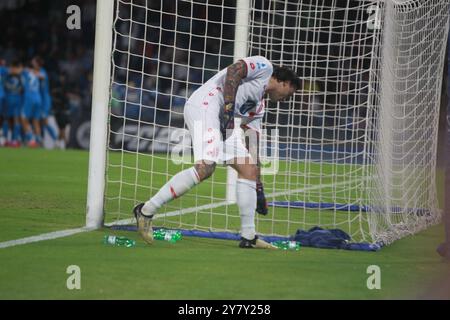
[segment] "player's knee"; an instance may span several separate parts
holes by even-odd
[[[195,168],[198,174],[200,181],[202,181],[208,179],[213,173],[215,171],[216,163],[207,161],[202,161],[202,162],[195,164]]]
[[[258,176],[258,169],[256,165],[251,165],[247,167],[246,170],[241,173],[242,177],[243,178],[249,180],[256,181]]]
[[[243,179],[251,180],[252,181],[256,181],[258,176],[258,167],[255,165],[244,165],[246,166],[233,167],[238,173],[238,178]]]

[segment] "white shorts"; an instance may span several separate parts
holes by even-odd
[[[234,132],[224,143],[222,140],[222,135],[220,129],[219,111],[223,103],[219,95],[220,93],[218,89],[202,90],[194,94],[187,102],[184,108],[184,118],[191,135],[195,162],[202,160],[211,161],[217,163],[224,163],[235,158],[246,158],[251,156],[245,147],[242,138],[241,130],[237,128]]]

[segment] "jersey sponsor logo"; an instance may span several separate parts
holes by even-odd
[[[264,63],[261,63],[257,62],[257,65],[258,69],[263,69],[267,67],[268,66]]]
[[[250,65],[251,69],[254,70],[255,68],[255,64],[251,62]]]
[[[256,107],[257,103],[257,102],[249,100],[240,106],[239,110],[242,115],[246,114],[248,112]]]

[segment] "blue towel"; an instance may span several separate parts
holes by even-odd
[[[351,243],[351,238],[348,234],[343,231],[339,229],[325,229],[318,227],[314,227],[307,231],[298,229],[296,233],[291,239],[297,241],[303,246],[332,249],[358,250],[367,251],[376,251],[380,250],[381,246],[377,244],[365,243]]]

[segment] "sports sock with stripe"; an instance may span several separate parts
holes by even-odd
[[[200,182],[198,175],[194,167],[185,170],[178,173],[169,180],[150,200],[146,202],[142,209],[142,213],[145,215],[151,215],[155,213],[158,209],[171,200],[179,197],[191,189]]]

